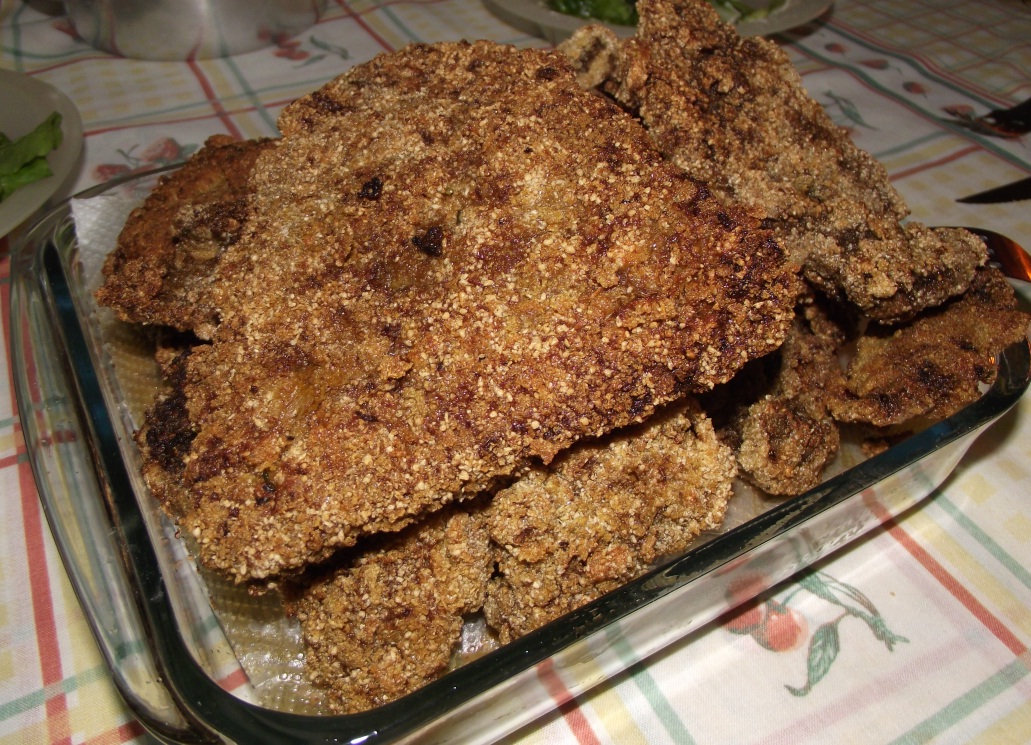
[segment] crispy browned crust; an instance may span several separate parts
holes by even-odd
[[[826,294],[851,303],[871,318],[895,322],[962,292],[985,256],[982,243],[963,231],[930,229],[918,224],[899,224],[908,211],[879,163],[853,144],[846,131],[834,124],[821,106],[805,92],[800,78],[783,51],[771,41],[758,37],[741,38],[731,26],[722,23],[705,0],[641,0],[638,8],[641,19],[636,36],[617,44],[609,32],[599,27],[587,27],[561,47],[576,61],[583,83],[598,85],[639,116],[662,152],[693,177],[707,184],[721,200],[749,208],[765,218],[790,256],[802,266],[805,277]]]
[[[441,512],[351,559],[306,586],[298,586],[288,605],[300,621],[306,649],[306,670],[312,681],[326,692],[327,707],[335,713],[356,713],[394,700],[443,675],[459,642],[464,616],[481,608],[494,561],[481,509],[469,508]]]
[[[463,617],[481,610],[504,643],[640,575],[657,561],[680,552],[703,531],[719,528],[730,495],[735,466],[729,449],[719,443],[709,421],[692,399],[642,424],[594,443],[578,445],[546,467],[541,466],[491,499],[453,505],[396,534],[371,537],[353,549],[342,551],[331,569],[315,570],[314,577],[287,583],[288,607],[299,618],[306,647],[306,666],[310,679],[326,692],[331,710],[347,713],[361,711],[399,698],[444,673],[458,644]]]
[[[899,431],[916,431],[953,413],[981,396],[981,386],[993,382],[997,373],[996,355],[1008,346],[1025,338],[1030,317],[1017,309],[1014,294],[1001,272],[991,267],[979,270],[967,294],[941,307],[930,311],[906,326],[876,334],[870,333],[860,339],[841,388],[835,391],[830,402],[832,414],[841,421],[866,423]]]
[[[363,65],[286,109],[280,122],[285,138],[251,150],[215,140],[134,219],[109,270],[111,289],[138,277],[149,290],[107,299],[136,320],[201,331],[213,344],[159,353],[169,382],[137,436],[151,490],[198,540],[203,562],[242,581],[289,577],[289,606],[302,623],[308,671],[336,713],[360,712],[399,698],[445,672],[466,615],[480,610],[504,642],[524,634],[621,585],[720,525],[731,490],[736,457],[688,392],[708,391],[756,358],[772,376],[739,400],[731,436],[744,477],[773,494],[798,493],[815,484],[839,441],[832,417],[910,427],[952,413],[990,376],[991,354],[1022,335],[1028,318],[1012,310],[1012,293],[995,273],[981,272],[967,295],[894,334],[863,340],[847,381],[836,360],[845,332],[810,295],[791,326],[798,287],[780,251],[755,219],[721,203],[661,157],[635,119],[577,85],[563,56],[480,43],[413,47]],[[863,305],[872,288],[849,289],[851,241],[874,251],[882,225],[894,237],[901,208],[875,163],[846,149],[827,156],[842,159],[864,195],[848,209],[810,184],[812,202],[788,209],[793,191],[771,177],[778,168],[841,177],[823,160],[784,161],[752,182],[705,171],[720,198],[767,210],[768,221],[805,263],[810,284],[881,318],[910,314],[958,282],[920,279],[926,253],[947,279],[967,271],[962,248],[955,269],[943,268],[942,235],[918,226],[904,229],[918,269],[910,285]],[[764,43],[741,45],[699,5],[640,1],[648,20],[635,48],[581,34],[573,53],[585,84],[600,84],[643,109],[674,99],[640,84],[652,55],[671,43],[731,47],[687,68],[719,90],[727,55],[742,55],[744,83],[784,81],[783,60]],[[798,106],[799,127],[813,126],[815,149],[839,146],[790,90],[763,105]],[[236,203],[247,224],[218,228],[222,206]],[[506,485],[490,502],[458,500]],[[161,242],[144,243],[150,219],[160,226]],[[770,206],[756,205],[751,188],[770,190]],[[750,151],[728,157],[735,168],[758,155]],[[744,122],[717,120],[740,135]]]
[[[717,529],[722,522],[736,471],[732,451],[718,441],[710,421],[691,398],[677,409],[656,415],[649,422],[599,444],[578,446],[559,458],[548,471],[537,470],[497,494],[487,511],[489,530],[499,552],[498,574],[490,582],[484,614],[503,642],[519,637],[637,577],[659,560],[683,552],[702,532]]]
[[[754,219],[723,206],[661,158],[638,125],[615,105],[577,86],[566,58],[554,52],[516,49],[485,43],[410,47],[358,67],[283,111],[283,139],[259,158],[252,177],[254,215],[241,239],[223,254],[213,295],[222,320],[210,347],[197,349],[189,359],[186,389],[191,420],[199,430],[186,459],[185,478],[199,505],[183,522],[197,538],[204,563],[243,579],[266,577],[322,558],[366,533],[396,530],[461,495],[477,493],[576,442],[646,418],[656,406],[726,380],[749,359],[778,347],[790,322],[797,283],[780,250]]]
[[[158,354],[165,382],[165,388],[146,411],[143,426],[133,435],[142,455],[142,474],[153,497],[159,501],[167,513],[178,518],[195,508],[196,500],[183,483],[185,460],[197,431],[189,419],[184,388],[186,364],[190,351],[188,347],[177,351],[161,348]]]
[[[110,254],[103,268],[105,282],[95,295],[99,303],[111,307],[122,320],[136,323],[166,325],[184,331],[194,331],[203,337],[209,336],[216,320],[208,295],[209,285],[219,258],[226,247],[237,240],[247,215],[248,179],[257,155],[272,144],[269,140],[238,141],[219,134],[208,139],[203,147],[180,168],[165,176],[141,206],[133,211],[119,237],[116,250]]]

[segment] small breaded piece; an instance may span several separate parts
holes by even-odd
[[[660,156],[638,124],[615,104],[577,86],[568,60],[558,53],[479,42],[412,46],[361,65],[283,110],[281,141],[258,158],[251,180],[253,217],[219,263],[212,294],[221,321],[211,343],[190,354],[185,385],[190,420],[198,431],[185,460],[184,478],[198,505],[181,522],[198,540],[201,561],[242,581],[290,572],[375,532],[400,530],[429,511],[496,486],[577,442],[647,418],[656,407],[727,380],[748,360],[779,347],[790,324],[799,282],[779,247],[751,216],[726,208]]]
[[[538,469],[497,494],[486,511],[490,534],[499,551],[498,572],[490,583],[483,612],[503,643],[523,635],[642,574],[659,560],[683,552],[698,535],[719,528],[731,494],[735,468],[732,451],[717,440],[712,424],[692,398],[654,417],[650,421],[597,443],[579,445],[555,461],[548,470]]]
[[[640,0],[637,35],[621,41],[601,26],[585,27],[559,47],[573,59],[583,83],[596,85],[639,116],[660,150],[693,178],[703,181],[724,203],[744,206],[763,217],[791,258],[802,266],[804,278],[830,296],[850,303],[870,318],[886,322],[899,321],[962,292],[985,257],[983,244],[964,230],[928,228],[917,223],[901,224],[909,211],[890,183],[882,165],[855,146],[848,135],[803,88],[801,79],[784,52],[773,42],[760,37],[741,37],[731,25],[722,23],[706,0]]]
[[[845,331],[814,296],[799,307],[799,315],[783,346],[772,357],[776,359],[776,366],[764,395],[745,409],[735,422],[738,463],[742,476],[769,495],[790,496],[800,494],[820,483],[823,472],[838,450],[841,436],[828,408],[828,389],[833,389],[842,375],[837,352],[846,339]]]
[[[111,307],[121,320],[150,325],[166,325],[182,331],[192,331],[202,338],[210,337],[217,319],[207,295],[216,264],[226,247],[237,241],[246,218],[249,177],[257,156],[272,145],[272,140],[238,141],[224,134],[210,137],[201,149],[180,168],[163,177],[144,203],[132,212],[103,268],[105,281],[95,294],[99,304]]]
[[[840,436],[837,426],[830,416],[813,415],[797,399],[770,396],[751,405],[739,424],[740,447],[737,454],[740,470],[747,481],[773,496],[796,496],[818,485],[827,465],[838,451]]]
[[[897,432],[917,431],[956,412],[982,395],[980,387],[993,383],[997,372],[996,355],[1010,345],[1026,338],[1031,316],[1017,309],[1013,291],[1000,271],[992,267],[978,271],[970,288],[962,297],[926,313],[906,326],[876,334],[870,333],[860,338],[841,387],[832,394],[829,402],[832,413],[839,421],[865,423]]]
[[[580,27],[577,31],[556,48],[572,60],[577,81],[582,87],[590,89],[601,89],[614,86],[619,77],[622,48],[622,40],[610,29],[601,25],[588,24]]]
[[[481,508],[458,504],[383,540],[374,548],[359,553],[306,585],[289,588],[287,610],[299,619],[306,648],[305,667],[311,681],[325,691],[327,708],[334,713],[357,713],[397,699],[444,674],[459,642],[465,616],[482,608],[487,582],[495,565]]]

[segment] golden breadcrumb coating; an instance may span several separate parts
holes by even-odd
[[[99,303],[111,307],[120,319],[134,323],[163,325],[209,337],[217,320],[208,294],[211,278],[224,249],[237,240],[247,216],[248,178],[258,155],[272,144],[265,139],[240,142],[222,134],[210,137],[202,148],[180,168],[163,177],[141,206],[132,212],[119,237],[116,249],[108,257],[103,267],[104,283],[95,294]]]
[[[558,53],[482,43],[415,46],[373,59],[286,108],[280,121],[284,137],[259,157],[251,178],[253,216],[219,263],[212,294],[221,322],[209,346],[195,348],[188,360],[184,393],[196,435],[185,458],[184,480],[197,502],[182,523],[198,540],[203,563],[244,580],[268,577],[321,559],[364,534],[397,530],[462,495],[475,494],[586,437],[643,420],[659,405],[727,380],[748,360],[778,347],[791,321],[798,280],[777,246],[752,218],[725,207],[659,156],[640,127],[614,104],[577,86],[567,59]]]
[[[908,325],[877,334],[869,333],[860,338],[841,387],[834,391],[829,404],[832,412],[839,421],[865,423],[897,430],[915,431],[950,415],[980,397],[982,386],[992,383],[997,373],[996,356],[1008,346],[1026,338],[1030,316],[1016,309],[1016,299],[1004,276],[993,267],[978,271],[968,293],[944,306],[928,311]]]
[[[917,223],[901,224],[908,211],[879,163],[852,143],[849,137],[807,93],[785,53],[775,43],[760,37],[741,37],[732,26],[723,23],[705,0],[641,0],[638,5],[640,20],[636,36],[620,41],[600,25],[582,29],[561,47],[574,61],[583,84],[599,86],[639,116],[663,154],[727,203],[744,206],[764,217],[791,258],[801,264],[805,278],[828,295],[853,304],[870,318],[895,322],[962,292],[985,256],[983,245],[966,231],[928,228]]]
[[[307,585],[296,587],[287,605],[300,622],[306,649],[306,670],[313,683],[326,691],[327,708],[336,713],[357,713],[394,700],[443,675],[459,641],[465,615],[481,609],[494,562],[482,511],[472,507],[438,512],[423,522],[384,539],[378,545],[346,560]]]
[[[682,553],[699,534],[719,528],[731,494],[735,468],[732,451],[717,440],[712,424],[692,398],[674,410],[658,414],[647,423],[597,444],[581,444],[556,460],[548,470],[536,470],[496,495],[486,512],[490,534],[500,553],[497,575],[490,582],[483,614],[504,642],[523,635],[642,574],[662,558]]]

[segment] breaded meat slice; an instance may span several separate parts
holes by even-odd
[[[459,644],[464,617],[480,609],[495,562],[481,508],[456,504],[403,531],[372,542],[378,545],[346,558],[305,585],[294,585],[288,592],[287,609],[299,619],[306,650],[305,667],[311,681],[325,691],[327,708],[334,713],[357,713],[400,698],[442,675]]]
[[[779,247],[752,217],[728,208],[662,158],[636,121],[611,102],[578,86],[567,58],[557,53],[480,42],[414,46],[373,59],[284,109],[281,140],[259,157],[252,178],[252,218],[219,263],[212,296],[221,321],[210,345],[191,352],[184,391],[195,435],[185,459],[184,482],[197,504],[181,522],[197,539],[203,563],[241,579],[270,577],[322,559],[365,534],[399,530],[427,512],[491,488],[587,437],[646,419],[657,406],[726,381],[748,360],[779,347],[791,322],[799,282]]]
[[[997,374],[996,356],[1008,346],[1026,338],[1031,316],[1017,309],[1013,291],[1000,271],[990,267],[979,270],[969,290],[962,296],[939,308],[929,311],[905,326],[864,335],[859,340],[841,387],[832,394],[830,404],[831,413],[840,421],[869,424],[895,434],[917,431],[956,412],[982,395],[983,386],[992,384]]]
[[[671,161],[708,186],[724,203],[741,205],[762,216],[810,283],[834,298],[847,301],[871,318],[887,322],[899,321],[962,292],[986,257],[982,243],[964,230],[929,228],[917,223],[900,223],[909,211],[876,160],[856,147],[850,138],[807,93],[785,53],[773,42],[760,37],[741,37],[731,25],[723,24],[706,0],[640,0],[637,36],[620,41],[600,25],[583,29],[561,47],[574,61],[584,84],[598,86],[640,117],[658,147]]]
[[[838,426],[831,416],[828,399],[842,377],[838,353],[848,336],[849,324],[816,295],[810,293],[799,306],[795,323],[781,348],[767,357],[752,363],[746,371],[727,384],[727,390],[711,397],[724,399],[723,410],[713,414],[727,423],[719,429],[720,437],[735,450],[741,476],[771,496],[788,496],[800,494],[819,484],[826,467],[838,451],[840,440]]]
[[[209,338],[217,320],[207,294],[216,264],[226,247],[237,241],[247,216],[250,172],[258,155],[273,144],[271,140],[238,141],[222,134],[210,137],[201,149],[180,168],[163,177],[141,206],[131,213],[113,251],[103,265],[104,283],[95,294],[99,304],[111,307],[121,320],[150,325],[165,325]]]
[[[503,642],[517,638],[597,598],[645,572],[659,560],[681,553],[703,532],[719,529],[731,494],[735,468],[732,450],[718,441],[713,426],[692,397],[669,411],[661,412],[646,423],[597,443],[581,444],[556,459],[548,470],[536,470],[496,495],[486,511],[490,535],[499,552],[498,573],[490,582],[483,613]]]

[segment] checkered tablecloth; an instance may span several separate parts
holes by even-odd
[[[1031,742],[1031,399],[1027,398],[977,442],[948,481],[919,507],[882,527],[770,594],[763,606],[770,632],[763,645],[728,622],[715,623],[582,697],[570,700],[560,679],[550,682],[557,709],[510,739],[514,743],[816,743]],[[951,111],[985,112],[1031,98],[1031,6],[1019,0],[838,0],[829,14],[778,38],[802,73],[806,87],[859,144],[883,162],[917,218],[929,223],[989,227],[1031,246],[1031,201],[988,206],[958,205],[956,198],[1031,174],[1031,136],[1007,140],[979,135],[953,123]],[[67,21],[41,3],[0,0],[0,67],[30,74],[63,90],[79,107],[85,127],[84,162],[71,188],[82,188],[124,173],[182,159],[215,132],[251,137],[274,134],[278,109],[355,64],[413,41],[488,38],[521,46],[546,45],[499,21],[476,0],[336,0],[316,27],[267,49],[225,59],[190,62],[151,62],[110,57],[77,40]],[[147,737],[118,697],[70,587],[41,511],[20,434],[8,360],[0,374],[0,743],[110,743],[147,742]],[[816,590],[832,585],[868,603],[869,616],[843,615]],[[9,337],[9,241],[0,239],[0,284],[4,337]],[[833,635],[818,682],[808,687],[812,646],[825,643]]]

